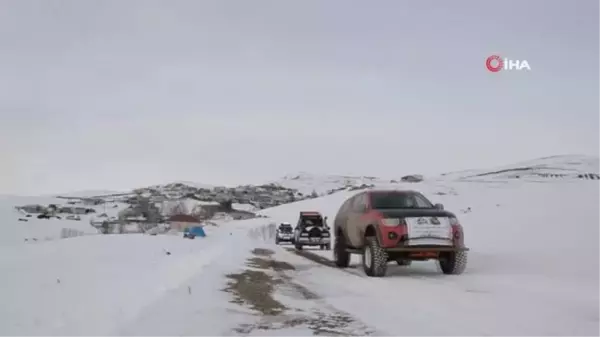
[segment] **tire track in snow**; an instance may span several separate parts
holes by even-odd
[[[306,250],[297,250],[293,248],[285,248],[286,251],[307,259],[311,261],[327,267],[330,267],[335,269],[349,274],[355,276],[357,276],[362,278],[366,278],[366,276],[360,272],[356,266],[350,266],[347,268],[341,268],[337,267],[333,261],[327,258]]]

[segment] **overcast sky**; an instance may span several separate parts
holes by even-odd
[[[123,189],[178,180],[220,184],[256,183],[271,180],[295,171],[396,177],[409,173],[435,174],[452,170],[488,167],[554,154],[598,154],[599,110],[598,0],[482,1],[359,1],[337,0],[255,1],[51,0],[1,0],[0,11],[0,193],[32,194],[91,189]],[[494,53],[513,60],[527,60],[532,71],[487,72],[484,60]]]

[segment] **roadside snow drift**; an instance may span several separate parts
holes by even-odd
[[[241,248],[247,236],[247,230],[237,231],[233,228],[229,231],[207,228],[208,237],[194,240],[184,239],[179,235],[161,235],[153,236],[141,234],[93,235],[36,243],[0,247],[0,268],[2,275],[0,282],[0,297],[3,303],[0,307],[0,335],[118,335],[141,315],[147,307],[176,290],[184,290],[185,296],[189,297],[187,287],[192,285],[189,281],[202,272],[204,268],[217,261],[240,263],[231,255],[229,243],[241,240]],[[218,291],[222,281],[218,273],[210,288],[209,276],[193,288],[196,293],[201,293],[204,300],[215,297],[206,296],[201,290]],[[164,326],[169,318],[161,317]],[[222,332],[217,330],[213,334]]]

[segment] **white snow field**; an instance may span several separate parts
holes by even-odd
[[[354,192],[343,192],[263,210],[271,218],[221,222],[219,227],[207,227],[207,237],[188,241],[173,235],[91,235],[62,239],[56,233],[62,225],[59,220],[40,220],[36,222],[18,222],[13,206],[38,202],[12,197],[0,197],[0,217],[3,235],[0,248],[0,335],[240,335],[233,328],[258,321],[260,317],[238,304],[230,303],[231,294],[221,291],[227,282],[225,275],[243,267],[253,248],[262,247],[274,250],[276,259],[290,262],[296,269],[285,272],[292,280],[320,296],[309,304],[347,313],[370,327],[372,335],[599,335],[599,188],[597,180],[557,179],[526,181],[502,176],[486,181],[459,181],[447,176],[414,184],[395,184],[397,188],[417,189],[457,214],[465,229],[466,243],[471,249],[468,268],[463,275],[441,275],[434,262],[415,263],[410,267],[390,266],[386,278],[365,277],[356,256],[350,269],[342,270],[316,263],[288,251],[286,246],[276,246],[268,235],[261,238],[248,235],[251,230],[264,229],[271,222],[286,221],[295,222],[300,210],[318,210],[328,216],[331,223],[340,204]],[[250,335],[312,335],[305,326],[271,331],[253,331]],[[299,301],[288,297],[280,289],[277,300],[296,307]],[[49,236],[48,240],[24,242],[23,235]],[[313,250],[330,259],[332,252]],[[81,229],[91,231],[82,220]],[[598,167],[586,169],[597,173]]]
[[[0,266],[2,273],[0,292],[2,303],[0,307],[0,333],[4,335],[110,335],[121,334],[131,321],[135,321],[144,308],[162,299],[185,294],[184,300],[196,301],[217,313],[220,297],[219,288],[211,288],[211,278],[215,285],[222,286],[221,273],[214,273],[215,267],[223,267],[218,261],[237,264],[243,263],[228,255],[238,253],[225,243],[222,236],[229,233],[222,232],[210,233],[211,240],[183,240],[180,236],[162,235],[155,236],[136,234],[85,236],[1,249]],[[194,312],[187,311],[178,304],[176,310],[166,317],[153,317],[149,320],[193,319]],[[219,334],[223,328],[210,333],[209,326],[196,326],[197,330],[188,332],[194,334],[202,333]],[[205,269],[210,272],[201,273],[202,279],[194,283],[192,279]],[[193,284],[192,293],[198,297],[189,296],[187,287]],[[226,238],[230,245],[239,235],[232,239]],[[164,330],[163,334],[173,334]]]

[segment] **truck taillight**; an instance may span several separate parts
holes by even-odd
[[[455,239],[460,239],[461,234],[460,232],[460,228],[457,226],[452,226],[452,231],[454,240]]]
[[[452,235],[454,240],[461,240],[463,235],[463,230],[461,225],[457,223],[452,225]]]
[[[449,219],[452,230],[452,235],[455,240],[461,239],[460,238],[462,234],[462,227],[458,221],[459,220],[455,217],[450,217]]]

